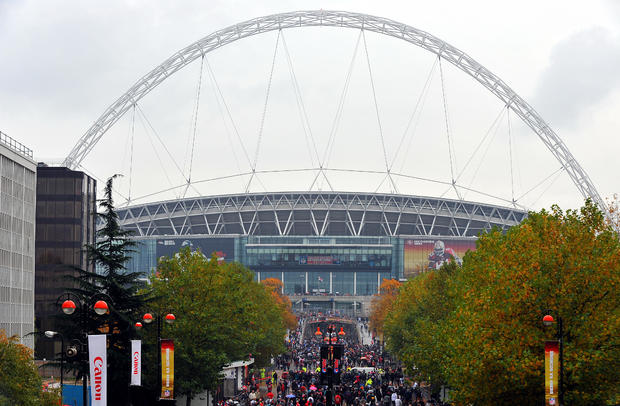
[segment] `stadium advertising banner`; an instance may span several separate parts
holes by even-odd
[[[462,264],[462,258],[468,250],[475,250],[476,246],[476,241],[472,239],[438,239],[408,239],[404,241],[404,277],[409,278],[425,270],[440,268],[445,262],[449,262],[450,258],[454,258],[458,264]]]
[[[188,236],[187,238],[179,238],[157,239],[156,250],[157,259],[163,256],[172,257],[183,248],[188,247],[193,251],[200,250],[205,256],[210,257],[214,252],[220,261],[234,261],[234,238],[192,238]]]
[[[329,255],[320,255],[318,256],[308,255],[306,256],[300,256],[299,263],[301,265],[340,265],[341,263],[339,258],[335,258]]]

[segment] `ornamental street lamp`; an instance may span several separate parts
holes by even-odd
[[[556,339],[558,340],[559,348],[560,375],[559,378],[559,402],[560,406],[564,406],[564,392],[563,379],[564,371],[563,364],[563,323],[562,319],[558,314],[557,318],[557,322]],[[542,320],[545,327],[551,327],[555,322],[554,317],[549,314],[554,312],[557,316],[557,312],[547,310],[545,315]]]
[[[160,314],[156,313],[155,316],[151,313],[145,313],[143,316],[142,321],[147,325],[151,324],[155,318],[157,325],[157,351],[158,367],[161,372],[161,342],[162,318],[166,324],[171,325],[175,322],[176,318],[173,313]],[[135,325],[136,329],[141,329],[144,325],[140,322],[136,322]],[[161,391],[161,381],[160,383],[160,393]]]
[[[52,339],[57,336],[59,336],[61,340],[61,351],[60,374],[60,380],[61,400],[61,404],[62,402],[63,391],[64,383],[64,347],[64,337],[62,333],[54,331],[49,331],[49,330],[44,333],[46,337]]]
[[[64,314],[71,316],[78,310],[80,331],[80,336],[84,341],[76,339],[71,341],[78,345],[69,346],[66,350],[67,356],[72,357],[80,354],[84,362],[85,369],[82,375],[83,397],[83,404],[87,405],[87,381],[88,365],[87,346],[86,339],[88,335],[88,312],[92,309],[98,316],[102,316],[109,312],[109,307],[107,302],[103,300],[96,300],[98,296],[103,296],[112,301],[108,295],[103,293],[96,294],[93,298],[84,300],[80,297],[71,293],[67,293],[57,298],[57,305],[64,297],[65,299],[60,306]],[[48,331],[45,335],[48,336]],[[50,331],[49,333],[56,333]]]

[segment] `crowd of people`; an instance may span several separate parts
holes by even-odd
[[[344,353],[339,366],[339,377],[331,389],[321,381],[321,368],[320,347],[324,337],[307,334],[304,338],[301,326],[308,321],[316,321],[315,317],[311,320],[301,320],[299,328],[289,334],[287,341],[287,352],[274,360],[273,370],[270,374],[263,371],[250,374],[243,390],[235,400],[228,400],[244,406],[347,406],[415,406],[442,405],[439,401],[430,398],[425,387],[406,379],[399,364],[383,351],[378,342],[374,339],[368,346],[360,343],[357,337],[338,337],[338,342],[344,345]],[[359,327],[362,333],[367,326],[362,322]]]

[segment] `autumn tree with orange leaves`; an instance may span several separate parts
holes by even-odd
[[[278,278],[266,278],[260,282],[266,287],[273,297],[274,301],[281,310],[283,319],[286,327],[291,330],[297,327],[297,321],[296,317],[292,312],[292,304],[289,298],[283,294],[283,284]]]
[[[405,363],[415,367],[420,375],[442,378],[452,390],[451,397],[454,405],[538,405],[544,402],[544,341],[554,338],[555,328],[544,328],[541,319],[549,308],[564,319],[564,384],[566,405],[615,405],[620,398],[620,294],[620,239],[601,211],[589,200],[581,210],[563,212],[555,206],[551,211],[532,212],[526,220],[504,233],[497,229],[480,236],[476,250],[465,255],[462,267],[432,271],[411,280],[403,288],[386,323],[388,344]]]
[[[449,287],[459,267],[454,260],[437,270],[429,270],[416,276],[403,285],[386,318],[384,331],[387,347],[392,354],[396,354],[406,367],[408,375],[419,381],[430,381],[432,391],[437,393],[442,385],[447,383],[445,372],[449,362],[447,355],[445,331],[445,326],[447,318],[454,308],[454,291]]]
[[[382,336],[384,331],[384,324],[386,316],[390,311],[395,300],[396,300],[401,284],[398,280],[392,279],[383,279],[378,294],[374,295],[371,304],[371,310],[369,320],[370,329],[376,332],[380,336]]]
[[[48,406],[58,405],[60,401],[60,393],[43,391],[41,378],[33,358],[33,353],[31,349],[19,343],[19,336],[7,337],[6,333],[4,329],[0,329],[0,405]]]

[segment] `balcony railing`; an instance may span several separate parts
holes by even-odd
[[[10,149],[22,155],[31,159],[33,158],[33,154],[32,150],[28,148],[19,142],[15,140],[9,136],[5,134],[0,131],[0,143],[6,146]]]

